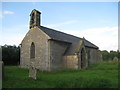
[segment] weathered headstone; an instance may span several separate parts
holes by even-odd
[[[37,71],[36,67],[35,67],[33,62],[31,62],[29,68],[29,77],[30,77],[36,80],[36,77]]]
[[[114,62],[118,62],[118,58],[116,57],[114,57],[113,60]]]

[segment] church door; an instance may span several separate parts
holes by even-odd
[[[82,47],[81,53],[81,57],[80,55],[81,59],[81,69],[85,69],[86,67],[87,62],[86,58],[86,54],[84,49]]]

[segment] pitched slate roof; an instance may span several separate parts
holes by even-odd
[[[58,31],[57,31],[53,29],[48,28],[43,26],[38,27],[49,36],[53,39],[56,40],[63,41],[64,42],[73,43],[71,44],[77,43],[81,40],[83,40],[86,47],[88,47],[98,49],[98,47],[84,38],[81,38],[68,34]]]
[[[65,33],[55,30],[42,26],[41,25],[41,30],[51,37],[53,39],[66,42],[72,43],[70,39],[80,40],[76,37]]]

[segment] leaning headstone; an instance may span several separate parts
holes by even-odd
[[[29,68],[29,77],[35,79],[36,80],[37,69],[35,67],[33,62],[31,62]]]

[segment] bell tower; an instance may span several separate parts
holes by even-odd
[[[30,29],[35,27],[36,26],[40,26],[40,16],[41,12],[37,11],[35,8],[34,11],[33,9],[30,15]]]

